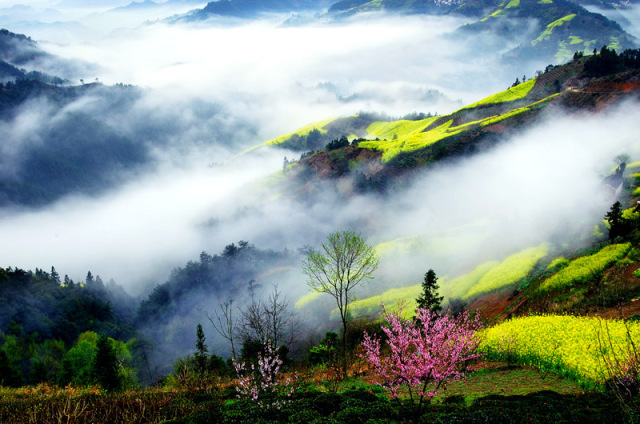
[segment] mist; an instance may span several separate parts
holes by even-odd
[[[298,27],[282,27],[286,16],[273,16],[255,21],[213,19],[191,24],[164,21],[166,10],[112,10],[126,3],[114,1],[94,9],[81,2],[63,2],[49,7],[46,2],[18,6],[3,1],[0,23],[11,31],[27,33],[46,52],[78,65],[74,80],[99,81],[107,87],[118,82],[140,86],[140,96],[123,103],[109,102],[89,93],[59,111],[44,102],[31,104],[2,130],[13,135],[10,154],[18,165],[23,142],[38,143],[39,129],[69,111],[82,111],[144,147],[147,161],[133,171],[114,169],[114,175],[128,174],[113,187],[97,195],[71,194],[41,209],[10,208],[0,211],[0,231],[10,243],[0,245],[1,266],[55,268],[81,281],[88,270],[106,280],[113,278],[133,294],[143,294],[166,279],[169,271],[204,252],[216,253],[233,241],[247,240],[261,248],[288,249],[318,245],[332,230],[357,227],[375,244],[416,235],[425,239],[461,228],[475,228],[447,249],[462,256],[440,255],[436,244],[402,257],[389,257],[371,291],[418,281],[428,267],[455,274],[457,265],[470,265],[487,257],[499,258],[520,247],[543,241],[575,222],[590,222],[603,214],[604,200],[599,199],[599,177],[630,140],[622,133],[605,147],[600,139],[633,127],[638,112],[612,113],[605,118],[558,117],[507,141],[496,151],[426,171],[407,191],[386,197],[356,196],[347,203],[329,187],[303,203],[287,195],[273,198],[260,194],[264,179],[282,170],[282,157],[296,155],[279,149],[238,156],[244,149],[307,124],[330,117],[351,115],[361,110],[380,111],[396,116],[415,111],[445,113],[508,87],[516,76],[533,74],[536,69],[516,69],[501,65],[501,52],[476,51],[449,35],[466,22],[463,18],[414,16],[408,17],[376,15],[330,24],[321,22]],[[198,3],[172,8],[171,13],[185,13]],[[55,73],[57,68],[44,62],[42,71]],[[601,118],[608,120],[606,133],[599,131]],[[557,182],[568,178],[566,186]]]

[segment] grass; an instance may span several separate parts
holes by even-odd
[[[574,45],[583,43],[584,41],[583,39],[578,36],[569,36],[570,41],[570,45]]]
[[[442,293],[447,299],[456,298],[461,298],[489,271],[501,263],[497,261],[490,261],[479,265],[468,273],[453,279],[446,284],[441,285],[442,289]]]
[[[467,405],[487,395],[519,396],[531,394],[543,390],[552,390],[558,393],[568,395],[581,393],[583,389],[575,382],[557,375],[544,375],[537,368],[529,367],[510,367],[503,363],[494,363],[468,375],[467,379],[463,381],[450,383],[446,388],[446,396],[463,396]],[[445,396],[441,396],[438,400]]]
[[[470,288],[468,292],[462,298],[467,299],[504,288],[513,284],[524,278],[528,275],[539,260],[547,255],[549,247],[546,243],[542,245],[524,250],[508,257],[499,264],[488,270],[486,274],[482,276],[478,282]]]
[[[302,127],[294,131],[280,136],[276,138],[263,143],[265,145],[277,145],[285,142],[295,135],[300,136],[305,136],[315,129],[319,131],[323,134],[327,133],[327,130],[323,128],[339,118],[330,118],[325,120],[313,123]]]
[[[380,294],[363,299],[359,299],[350,304],[350,311],[353,317],[368,317],[375,318],[382,311],[381,304],[384,303],[387,310],[395,312],[402,306],[404,311],[415,311],[417,305],[415,299],[421,294],[421,284],[412,285],[412,286],[390,289]]]
[[[389,122],[373,122],[365,131],[372,137],[378,137],[382,139],[393,139],[394,137],[406,137],[413,134],[421,132],[433,122],[439,118],[437,117],[432,117],[422,120],[414,121],[404,120]]]
[[[299,298],[295,303],[295,308],[299,310],[302,309],[307,306],[311,303],[318,299],[321,295],[321,293],[313,291],[312,291],[308,293]]]
[[[454,120],[450,120],[445,123],[431,130],[424,132],[419,132],[411,133],[405,137],[390,140],[368,141],[361,142],[359,146],[365,148],[383,151],[382,160],[385,163],[400,153],[405,152],[410,152],[422,149],[438,141],[461,132],[464,129],[459,127],[450,128]]]
[[[539,43],[548,40],[553,32],[556,28],[561,26],[575,18],[576,14],[569,14],[547,25],[545,29],[536,39],[531,41],[531,45],[534,46]]]
[[[524,99],[534,87],[537,79],[531,79],[516,86],[490,96],[479,101],[466,106],[460,110],[462,110],[475,108],[479,106],[496,104],[510,102],[517,100]]]
[[[559,41],[558,44],[558,48],[554,56],[556,58],[556,62],[561,63],[563,63],[570,60],[573,56],[573,50],[569,48],[566,41]]]
[[[558,266],[563,266],[571,262],[563,257],[559,257],[555,259],[546,267],[546,270],[550,270],[557,267]]]
[[[552,276],[543,281],[539,288],[539,292],[545,292],[562,289],[586,282],[598,275],[608,267],[626,255],[632,246],[629,242],[622,244],[615,244],[604,247],[598,252],[592,255],[580,257],[572,261],[564,268]]]
[[[504,15],[504,10],[500,9],[498,9],[491,14],[482,19],[481,22],[487,21],[490,18],[495,18]]]
[[[584,317],[550,315],[514,318],[481,332],[482,341],[479,349],[486,353],[489,359],[504,360],[553,372],[572,379],[585,388],[590,389],[600,387],[606,379],[602,358],[602,354],[621,359],[628,353],[627,324],[632,338],[636,343],[640,342],[640,324],[623,322],[618,320],[605,320],[595,317]],[[611,347],[600,351],[598,336],[602,340],[611,340]]]

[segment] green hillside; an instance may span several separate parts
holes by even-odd
[[[328,13],[336,19],[373,11],[384,11],[405,14],[428,14],[432,15],[459,14],[476,18],[475,22],[462,26],[457,35],[468,35],[487,34],[508,40],[525,36],[528,40],[507,54],[510,58],[527,59],[537,57],[558,63],[567,62],[577,50],[590,51],[606,45],[621,51],[625,48],[637,48],[637,40],[622,29],[618,23],[599,14],[590,12],[578,3],[565,0],[462,0],[447,2],[438,2],[433,0],[377,1],[355,0],[344,0],[333,4]],[[530,22],[537,22],[531,33],[523,34]]]

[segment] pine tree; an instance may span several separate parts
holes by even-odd
[[[207,368],[208,356],[208,349],[205,343],[205,338],[203,330],[201,324],[197,324],[197,331],[196,352],[194,356],[197,369],[198,373],[204,374]]]
[[[416,300],[418,309],[427,309],[433,312],[439,312],[442,308],[441,303],[444,297],[442,296],[438,296],[439,285],[437,283],[438,279],[435,272],[430,268],[425,274],[422,286],[422,293]]]
[[[118,373],[118,362],[116,354],[111,341],[106,335],[102,334],[98,339],[96,346],[97,349],[95,359],[93,366],[93,374],[98,384],[107,391],[112,391],[120,389],[120,381]]]
[[[609,238],[612,242],[616,237],[621,236],[624,234],[625,221],[623,217],[622,210],[622,206],[620,202],[616,201],[611,207],[609,211],[605,214],[605,218],[609,224]]]

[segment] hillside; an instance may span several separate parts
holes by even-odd
[[[319,121],[265,143],[262,148],[284,147],[288,149],[310,148],[321,150],[304,152],[299,160],[286,161],[284,182],[279,191],[287,196],[305,198],[330,186],[334,188],[336,195],[346,200],[357,194],[371,192],[381,193],[396,192],[407,185],[416,172],[447,161],[452,162],[476,153],[489,151],[499,145],[506,136],[516,134],[540,120],[562,110],[566,113],[599,113],[625,100],[638,99],[640,92],[640,72],[631,57],[636,54],[614,55],[619,59],[629,56],[626,71],[614,72],[618,65],[603,70],[597,65],[609,60],[611,50],[603,49],[598,55],[578,57],[566,65],[548,68],[544,74],[443,116],[419,117],[415,120],[379,121],[375,115],[363,115]],[[489,259],[484,263],[459,263],[454,272],[445,278],[442,292],[448,300],[456,298],[487,313],[488,317],[503,317],[516,311],[534,310],[552,312],[574,311],[573,306],[554,307],[539,301],[539,294],[523,299],[514,288],[529,284],[542,272],[541,267],[566,253],[561,246],[544,244]],[[418,234],[403,240],[390,241],[377,247],[384,257],[408,256],[414,251],[429,252],[431,258],[447,255],[448,239],[464,241],[466,245],[476,242],[464,229],[453,228],[438,234]],[[354,303],[353,314],[371,316],[379,309],[380,301],[392,306],[401,300],[414,298],[419,286],[392,289]],[[604,272],[617,261],[625,260],[628,249],[617,255],[596,273]],[[633,283],[623,297],[627,303],[637,291]],[[626,192],[633,191],[636,183],[632,179],[625,182]],[[589,242],[591,235],[587,233],[577,246]],[[585,301],[582,311],[588,310],[591,301]],[[626,199],[626,205],[633,205],[636,198]],[[631,265],[625,276],[635,269]],[[460,266],[468,270],[460,274]],[[611,307],[611,300],[602,304]],[[640,190],[634,190],[635,196],[640,195]],[[313,299],[307,298],[302,305]],[[571,253],[580,256],[585,253]]]
[[[307,11],[318,11],[330,5],[330,0],[224,0],[211,1],[202,9],[197,10],[190,13],[184,18],[191,21],[208,19],[213,16],[223,16],[243,18],[254,18],[266,13],[287,13]]]
[[[415,120],[379,121],[377,115],[369,114],[329,119],[311,124],[265,143],[261,147],[275,146],[304,152],[299,160],[288,162],[286,170],[290,184],[312,188],[313,179],[330,180],[340,177],[344,188],[345,178],[354,191],[385,191],[390,185],[400,183],[409,171],[426,167],[435,162],[489,149],[506,135],[532,124],[543,114],[556,107],[597,111],[626,99],[637,98],[640,89],[639,70],[632,64],[626,72],[600,76],[588,76],[584,69],[589,61],[595,62],[603,56],[599,55],[580,57],[568,64],[558,67],[550,66],[539,76],[443,116],[419,117]],[[351,140],[350,145],[337,149],[325,150],[324,145],[343,136]]]
[[[527,36],[527,40],[506,55],[510,58],[516,60],[536,58],[553,58],[553,63],[562,63],[570,60],[575,51],[592,51],[606,45],[620,52],[626,48],[637,48],[637,40],[622,29],[619,24],[599,14],[590,12],[573,2],[565,0],[557,0],[541,2],[533,0],[518,0],[501,3],[479,21],[462,27],[461,30],[473,33],[488,32],[504,37],[520,36],[519,32],[525,27],[527,20],[536,20],[536,24]],[[514,27],[512,20],[518,21],[522,24]]]
[[[431,0],[413,1],[382,1],[344,0],[331,6],[328,13],[333,19],[341,19],[361,13],[376,11],[384,11],[405,14],[428,14],[443,15],[448,14],[470,16],[479,20],[460,27],[454,36],[462,42],[475,43],[474,36],[495,37],[502,41],[502,45],[515,39],[524,41],[517,47],[506,53],[506,58],[513,60],[530,60],[538,58],[553,63],[561,63],[569,60],[576,50],[590,51],[606,45],[619,50],[637,47],[637,40],[622,29],[618,23],[599,14],[590,12],[576,2],[566,0],[540,1],[536,0],[490,1],[481,0],[435,1]],[[484,39],[477,48],[485,48]]]

